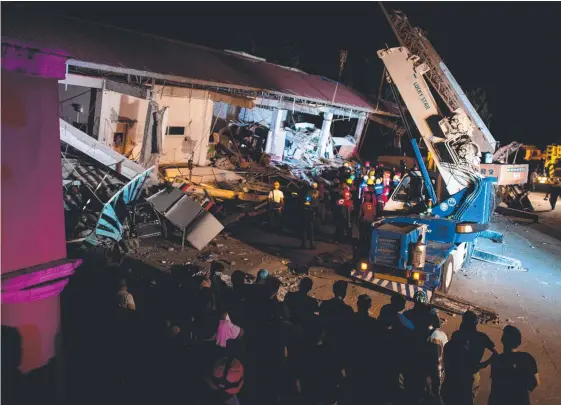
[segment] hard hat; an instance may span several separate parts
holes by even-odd
[[[368,185],[373,185],[374,183],[374,179],[370,177],[369,179],[368,177],[367,184]]]
[[[396,174],[396,175],[393,176],[393,180],[399,180],[400,178],[400,176]]]
[[[274,186],[275,188],[279,187],[280,189],[280,183],[277,181],[274,182]]]
[[[317,189],[318,188],[318,184],[315,182],[312,183],[312,188]]]
[[[415,303],[424,304],[428,304],[428,297],[425,291],[424,290],[420,290],[416,292],[415,293],[413,299]]]
[[[352,175],[351,174],[350,179],[354,181],[355,179],[355,175]]]
[[[368,175],[364,175],[366,176],[363,176],[363,180],[366,181],[368,181],[368,177],[369,179]]]
[[[346,182],[348,182],[346,183],[350,185],[354,182],[353,181],[351,178],[348,178]]]
[[[366,167],[370,167],[370,161],[366,161],[365,164]]]
[[[379,178],[376,179],[376,184],[381,184],[382,182],[383,181]]]

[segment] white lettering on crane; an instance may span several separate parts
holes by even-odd
[[[424,106],[426,110],[430,110],[430,105],[421,88],[421,87],[418,82],[414,82],[414,86],[420,98],[420,99]]]

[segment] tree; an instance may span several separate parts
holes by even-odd
[[[469,91],[467,95],[468,98],[479,115],[487,127],[490,128],[490,122],[492,115],[489,110],[485,91],[481,88],[476,88],[476,89]]]

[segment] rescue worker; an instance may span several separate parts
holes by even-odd
[[[325,187],[325,183],[320,183],[318,187],[318,220],[321,225],[323,225],[326,223],[327,209],[327,204],[329,199],[329,195]]]
[[[351,219],[352,202],[350,194],[350,191],[345,188],[342,188],[342,191],[336,203],[336,208],[334,212],[336,221],[336,228],[334,236],[334,242],[339,243],[347,241],[352,236]]]
[[[364,192],[367,188],[367,186],[368,176],[364,175],[366,176],[363,176],[360,182],[358,192],[358,197],[361,202],[363,201],[363,198]]]
[[[375,174],[376,178],[383,178],[384,172],[384,165],[381,163],[376,166]]]
[[[371,225],[376,218],[376,204],[372,202],[372,198],[370,194],[365,194],[364,198],[364,202],[360,205],[359,220],[359,247],[363,254],[367,254],[370,244],[372,233],[372,229]]]
[[[284,195],[280,188],[280,183],[276,180],[274,183],[274,189],[270,192],[268,196],[269,206],[269,223],[272,229],[277,229],[280,233],[282,230],[282,219],[284,208]]]
[[[363,176],[366,175],[368,175],[370,171],[370,161],[366,161],[363,168],[361,172]]]
[[[395,173],[392,180],[392,185],[393,189],[397,188],[401,179],[401,173],[399,172],[395,172]]]
[[[365,194],[370,194],[372,201],[375,202],[375,198],[374,191],[375,180],[371,177],[370,176],[367,180],[367,185],[363,192],[363,199]]]
[[[407,173],[407,165],[405,160],[401,160],[400,163],[400,167],[402,175],[403,174]]]
[[[352,173],[352,171],[348,162],[345,162],[341,168],[339,170],[338,177],[342,180],[340,181],[344,181],[348,178],[349,178]]]
[[[384,186],[382,183],[382,179],[378,178],[377,177],[374,188],[374,193],[376,197],[377,203],[377,215],[380,216],[383,209],[384,201]]]
[[[355,168],[354,174],[356,178],[358,178],[362,177],[361,174],[362,172],[360,163],[356,163]]]
[[[383,181],[384,186],[389,186],[391,182],[391,173],[387,170],[383,172]]]
[[[553,210],[555,209],[558,198],[561,194],[561,185],[560,185],[558,180],[555,180],[555,183],[549,188],[548,192],[549,196],[549,200],[551,207],[552,211]]]
[[[385,185],[384,188],[382,197],[384,208],[387,203],[389,199],[389,197],[391,190],[389,185]]]
[[[314,222],[314,225],[318,226],[317,225],[319,206],[319,196],[318,185],[316,182],[312,183],[311,188],[308,192],[307,194],[311,197],[310,205],[312,209],[314,212],[314,218],[316,222]]]
[[[315,249],[314,231],[315,217],[315,212],[312,206],[312,197],[309,193],[305,197],[302,209],[301,222],[301,233],[302,241],[301,248],[306,248],[306,241],[310,241],[310,249]]]

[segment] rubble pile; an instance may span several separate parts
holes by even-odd
[[[110,249],[127,250],[127,239],[140,239],[158,234],[166,238],[169,231],[180,230],[187,241],[201,249],[224,227],[245,217],[255,217],[266,213],[268,197],[274,182],[279,182],[286,198],[297,194],[313,182],[328,182],[332,172],[345,162],[334,154],[336,143],[330,136],[325,158],[320,158],[318,153],[321,131],[311,123],[296,123],[290,128],[284,128],[286,139],[283,159],[263,153],[268,128],[259,125],[230,122],[212,136],[210,166],[197,168],[191,161],[178,165],[160,166],[157,171],[159,186],[134,191],[135,198],[115,220],[123,226],[112,230],[108,240]],[[65,167],[65,200],[69,226],[67,239],[76,242],[82,241],[103,223],[101,217],[104,204],[126,187],[135,187],[134,182],[129,183],[111,167],[107,167],[100,161],[95,161],[82,154],[79,159],[87,165],[69,165],[69,160],[74,157],[66,153],[63,160]],[[196,204],[182,199],[178,193],[183,194]],[[200,223],[198,229],[193,229],[196,222]],[[197,235],[190,236],[195,230]],[[108,190],[108,195],[101,196]]]

